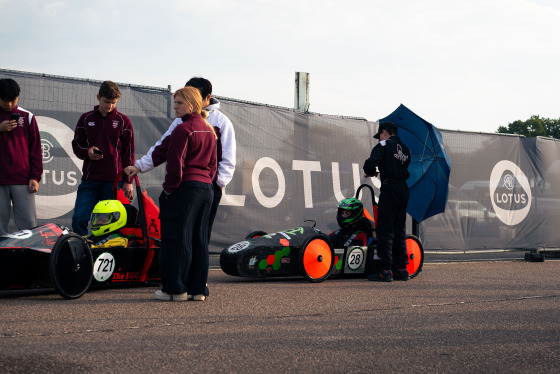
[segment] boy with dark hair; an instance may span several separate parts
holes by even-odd
[[[82,172],[82,181],[79,185],[72,220],[72,230],[83,237],[88,234],[88,222],[94,207],[99,201],[112,199],[113,184],[117,174],[126,167],[134,164],[134,136],[131,121],[127,116],[117,111],[116,105],[121,95],[118,85],[111,81],[106,81],[101,84],[97,98],[99,103],[92,111],[82,114],[77,124],[72,145],[75,155],[84,161]],[[127,176],[123,176],[121,183],[126,197],[132,200],[133,188]]]
[[[36,219],[35,194],[39,189],[39,183],[43,172],[41,142],[38,126],[33,114],[17,105],[20,93],[20,87],[14,79],[0,79],[0,235],[7,234],[11,211],[13,205],[14,221],[19,230],[26,229],[36,226]]]

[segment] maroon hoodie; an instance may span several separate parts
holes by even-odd
[[[168,194],[173,192],[182,182],[191,181],[196,181],[211,184],[216,172],[217,163],[216,154],[216,137],[213,130],[203,119],[199,113],[192,113],[181,118],[183,122],[177,125],[170,136],[166,137],[161,144],[154,149],[152,156],[154,167],[167,161],[165,180],[163,184],[163,188]]]
[[[130,119],[115,108],[104,118],[98,110],[99,106],[95,106],[93,111],[82,114],[77,124],[75,131],[75,136],[72,142],[73,151],[78,158],[84,160],[82,171],[82,180],[105,181],[114,181],[116,175],[126,167],[134,164],[134,137],[132,125]],[[93,146],[99,148],[103,153],[103,159],[99,160],[91,160],[88,156],[88,149]],[[129,181],[126,177],[122,181]]]
[[[38,126],[34,115],[21,107],[15,106],[12,112],[7,112],[0,109],[0,122],[8,120],[11,113],[20,113],[20,117],[16,127],[10,131],[4,132],[0,132],[0,184],[5,185],[28,185],[30,178],[40,182],[43,171],[41,141]]]

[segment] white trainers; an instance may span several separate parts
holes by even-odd
[[[160,290],[159,290],[155,292],[154,296],[156,300],[167,301],[184,301],[188,300],[188,295],[186,292],[181,294],[169,294]]]
[[[192,300],[195,301],[204,301],[206,300],[206,296],[201,294],[197,295],[192,296]]]

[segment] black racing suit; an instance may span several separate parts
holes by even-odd
[[[377,251],[383,270],[404,269],[408,263],[406,244],[406,212],[409,196],[408,187],[406,181],[409,177],[408,166],[411,160],[410,150],[402,142],[398,136],[392,136],[388,140],[380,141],[372,150],[370,157],[365,161],[363,169],[367,175],[373,175],[377,166],[379,170],[381,185],[378,207],[378,220],[376,228],[377,236]]]

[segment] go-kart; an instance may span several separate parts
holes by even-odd
[[[331,276],[347,277],[352,276],[364,276],[380,267],[380,260],[376,253],[375,239],[372,232],[369,237],[367,246],[349,246],[342,248],[334,248],[330,237],[313,226],[298,227],[270,234],[262,231],[251,232],[244,240],[223,249],[220,254],[220,267],[227,275],[256,278],[295,276],[302,276],[310,282],[320,282]],[[406,240],[408,255],[408,263],[407,268],[411,278],[417,276],[422,270],[424,255],[422,244],[416,236],[407,235]],[[363,183],[358,189],[355,197],[359,198],[361,188],[368,187],[371,193],[373,205],[373,216],[364,209],[364,214],[372,223],[372,229],[377,218],[377,207],[375,202],[373,188]]]
[[[51,223],[9,234],[0,237],[0,290],[13,290],[53,288],[65,299],[73,299],[81,297],[89,288],[97,288],[124,285],[156,284],[160,282],[156,254],[159,249],[160,234],[159,209],[152,199],[140,187],[137,176],[135,180],[138,199],[138,209],[131,205],[121,189],[116,188],[122,172],[116,177],[113,189],[113,199],[119,200],[125,206],[129,219],[126,226],[119,230],[122,235],[128,237],[126,246],[115,246],[97,241],[97,245],[91,241],[72,232],[64,226]]]

